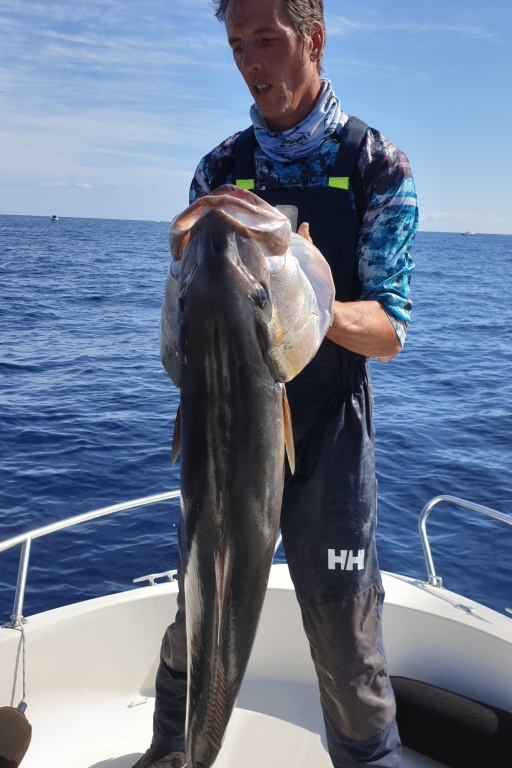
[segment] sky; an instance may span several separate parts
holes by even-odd
[[[168,221],[187,206],[189,184],[199,159],[226,137],[249,125],[250,95],[233,62],[223,26],[215,18],[208,0],[0,0],[0,214],[88,217]],[[324,76],[330,79],[344,111],[359,117],[383,133],[409,156],[417,186],[420,210],[420,230],[512,234],[512,4],[501,0],[431,0],[427,3],[410,0],[325,0],[327,43],[324,59]]]

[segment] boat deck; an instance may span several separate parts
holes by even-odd
[[[149,744],[154,697],[133,699],[123,697],[115,700],[97,702],[77,699],[48,701],[45,709],[36,713],[27,711],[34,733],[31,746],[22,764],[24,768],[131,768]],[[316,691],[300,689],[296,690],[286,692],[295,702],[302,701],[304,705],[294,708],[289,719],[246,709],[242,706],[237,707],[231,719],[222,749],[214,768],[231,768],[242,765],[247,768],[333,768],[325,746],[319,708],[310,704]],[[441,764],[404,747],[403,768],[440,768]],[[265,700],[276,704],[275,691],[266,689]],[[244,698],[260,697],[264,692],[248,690]]]
[[[175,611],[177,584],[165,583],[64,607],[31,617],[25,627],[27,716],[33,727],[32,743],[23,761],[22,768],[130,768],[147,747],[151,739],[154,687],[161,637]],[[332,764],[327,753],[316,679],[287,567],[274,566],[253,652],[234,712],[215,768],[329,768]],[[384,574],[387,597],[384,612],[384,627],[390,673],[430,682],[508,709],[512,677],[509,661],[512,644],[510,620],[480,606],[476,614],[460,607],[460,596],[426,587],[404,577]],[[15,704],[21,699],[21,666],[15,676],[16,660],[21,657],[21,632],[11,629],[0,629],[0,703],[9,704],[15,679]],[[402,768],[439,768],[442,764],[405,748]],[[480,675],[467,674],[478,667]]]

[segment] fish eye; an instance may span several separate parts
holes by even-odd
[[[263,309],[267,303],[268,295],[267,291],[264,286],[260,284],[257,288],[255,294],[256,303]]]

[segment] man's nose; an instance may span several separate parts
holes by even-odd
[[[249,75],[254,72],[258,71],[261,67],[261,62],[259,54],[255,47],[246,45],[244,48],[242,62],[242,66],[241,70],[244,75]]]

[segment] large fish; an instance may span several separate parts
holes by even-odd
[[[209,768],[217,757],[250,655],[266,589],[278,528],[284,479],[285,445],[292,470],[294,461],[290,416],[283,383],[294,377],[313,357],[331,323],[334,291],[329,267],[319,252],[301,236],[292,233],[289,218],[253,194],[228,184],[195,202],[172,222],[170,236],[172,257],[161,320],[161,355],[163,364],[181,393],[173,443],[173,461],[181,450],[182,525],[186,533],[188,552],[185,581],[188,663],[188,685],[186,739],[186,768]]]

